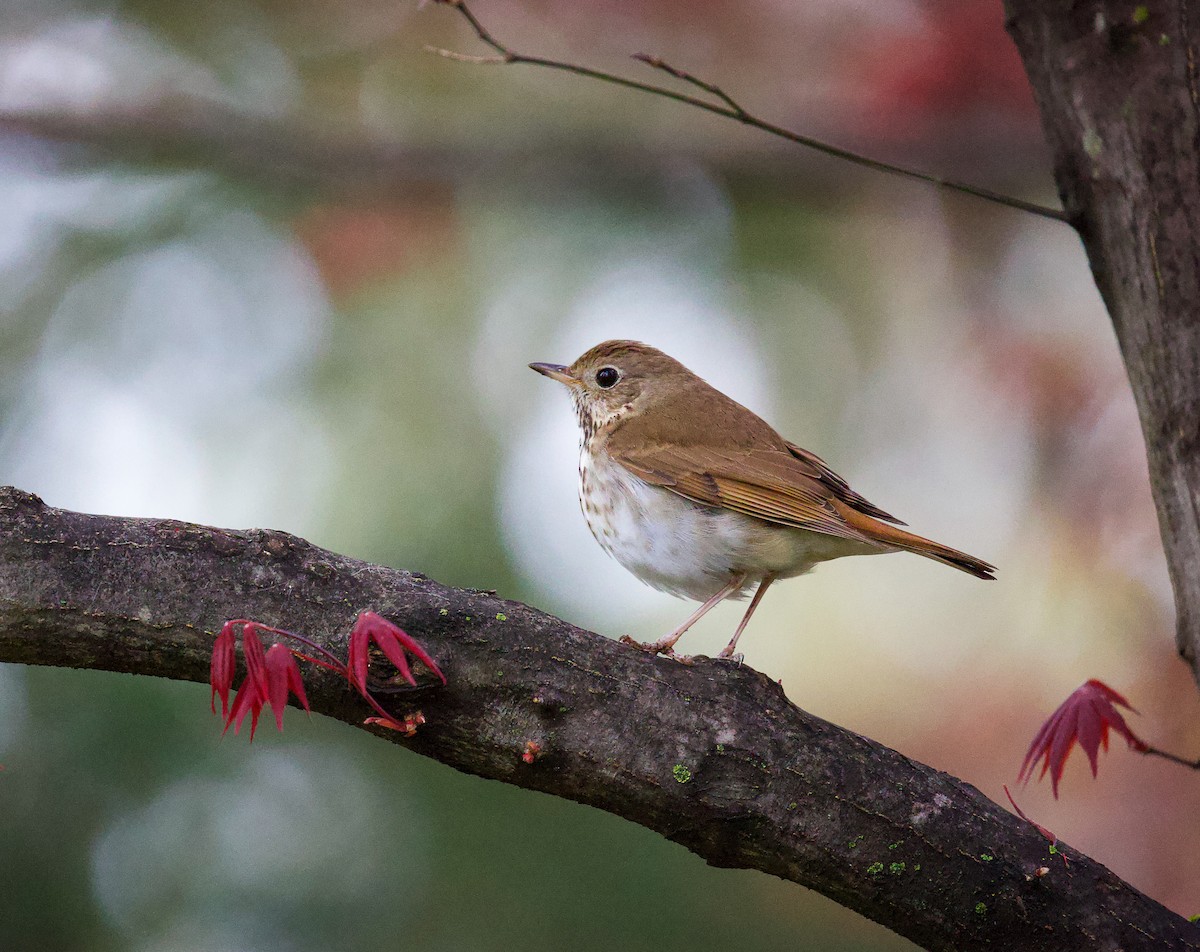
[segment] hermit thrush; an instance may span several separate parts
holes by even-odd
[[[674,646],[683,633],[721,600],[754,595],[721,658],[732,658],[741,633],[773,580],[804,574],[820,562],[844,556],[905,551],[916,553],[985,579],[993,578],[994,567],[972,556],[897,528],[904,524],[857,494],[817,456],[785,440],[760,417],[720,392],[665,353],[636,341],[612,340],[593,347],[569,366],[535,362],[529,367],[568,386],[582,431],[579,467],[579,499],[590,530],[602,547],[630,572],[653,587],[703,603],[682,625],[656,642],[641,644],[626,637],[621,640],[650,652],[674,656]]]

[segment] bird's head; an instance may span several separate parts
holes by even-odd
[[[661,351],[640,342],[625,340],[610,340],[593,347],[568,366],[545,363],[530,363],[530,368],[567,386],[570,391],[586,437],[614,419],[630,413],[638,413],[671,389],[673,381],[692,375],[682,365]]]

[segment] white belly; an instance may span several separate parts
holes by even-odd
[[[579,498],[588,525],[600,545],[624,567],[653,588],[702,602],[739,575],[745,576],[745,585],[731,597],[741,598],[769,573],[784,578],[802,574],[821,561],[846,555],[880,551],[868,546],[824,534],[776,525],[732,511],[696,504],[672,492],[643,482],[619,465],[581,451]]]

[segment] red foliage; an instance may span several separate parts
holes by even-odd
[[[405,717],[403,721],[398,722],[392,718],[370,717],[364,720],[365,725],[378,726],[399,731],[406,736],[411,736],[415,734],[418,726],[425,723],[426,719],[421,712],[417,711]]]
[[[416,684],[405,656],[406,651],[415,656],[445,684],[447,680],[434,661],[414,639],[397,626],[372,611],[364,611],[359,616],[351,632],[347,670],[349,680],[361,693],[367,694],[367,670],[370,643],[374,642],[410,684]]]
[[[525,764],[533,764],[542,752],[542,747],[538,742],[530,740],[526,742],[521,758]]]
[[[234,627],[232,622],[227,622],[222,628],[215,642],[210,664],[210,683],[212,687],[210,707],[215,716],[215,700],[219,694],[222,701],[222,718],[228,718],[228,697],[235,673],[236,663]]]
[[[274,713],[278,731],[282,731],[283,712],[286,705],[289,692],[294,694],[306,711],[310,710],[303,684],[302,676],[294,654],[284,644],[276,643],[267,651],[265,661],[267,692],[267,699]]]
[[[294,693],[305,710],[309,710],[298,665],[290,649],[279,643],[273,644],[268,652],[264,649],[258,630],[276,631],[251,621],[236,620],[226,622],[215,641],[210,669],[213,702],[211,706],[215,715],[215,697],[219,694],[222,700],[222,714],[225,719],[224,733],[232,726],[236,735],[248,713],[251,717],[250,736],[252,740],[262,708],[269,705],[274,712],[278,730],[282,730],[283,713],[289,693]],[[236,673],[235,628],[242,625],[242,647],[247,673],[235,696],[232,707],[226,703]]]
[[[854,62],[855,75],[871,97],[863,112],[866,133],[912,143],[953,129],[947,123],[978,117],[1037,134],[1037,111],[1026,74],[1015,46],[1004,35],[1004,12],[1000,0],[927,0],[922,6],[921,27],[878,39],[873,36]]]
[[[323,647],[302,636],[247,619],[236,619],[225,622],[215,641],[210,665],[211,709],[215,715],[215,699],[220,696],[226,733],[231,725],[237,735],[246,716],[251,716],[250,736],[252,740],[262,708],[269,705],[273,711],[278,729],[282,731],[283,713],[289,694],[294,695],[305,710],[310,711],[297,658],[337,671],[348,679],[379,715],[363,722],[411,734],[425,721],[419,711],[398,720],[381,707],[368,688],[369,649],[372,641],[394,665],[409,684],[416,685],[406,653],[413,655],[445,684],[446,678],[426,651],[400,628],[373,612],[362,612],[358,618],[350,635],[349,662],[343,662]],[[230,706],[228,699],[236,674],[236,628],[242,628],[242,652],[246,667],[246,675]],[[304,654],[277,641],[265,650],[259,632],[267,632],[300,642],[320,658]]]
[[[1039,760],[1043,762],[1039,780],[1050,770],[1055,799],[1066,761],[1077,740],[1086,754],[1094,777],[1097,773],[1099,750],[1102,744],[1107,752],[1110,728],[1125,738],[1131,749],[1145,751],[1148,745],[1134,734],[1119,711],[1117,704],[1137,713],[1124,697],[1099,680],[1090,679],[1074,691],[1047,719],[1034,738],[1021,765],[1017,780],[1028,783]]]

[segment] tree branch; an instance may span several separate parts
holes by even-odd
[[[633,58],[695,87],[719,100],[717,103],[662,86],[630,79],[616,74],[565,61],[520,53],[500,42],[479,20],[464,0],[434,0],[434,2],[455,9],[471,28],[479,40],[496,52],[496,56],[472,56],[434,47],[425,47],[431,52],[457,61],[489,65],[530,65],[564,72],[604,82],[678,102],[737,121],[782,139],[866,168],[915,180],[999,204],[1048,219],[1071,223],[1065,212],[998,193],[982,187],[966,184],[910,168],[874,159],[802,134],[770,122],[749,112],[720,87],[668,64],[660,58],[642,53],[634,54]]]
[[[398,717],[419,706],[428,722],[410,739],[387,732],[387,739],[470,773],[565,797],[623,816],[680,843],[716,866],[759,869],[817,890],[931,949],[1200,949],[1200,929],[1142,895],[1099,864],[1069,849],[1069,868],[1052,855],[1040,833],[966,784],[804,712],[789,703],[778,684],[755,671],[702,660],[691,667],[647,656],[490,593],[453,590],[420,576],[341,557],[281,532],[221,530],[176,522],[93,516],[52,509],[31,495],[6,488],[0,491],[0,660],[119,671],[205,681],[214,633],[226,617],[245,616],[298,631],[341,654],[356,612],[370,607],[395,620],[426,645],[450,681],[395,698]],[[317,670],[309,676],[309,701],[321,712],[358,726],[370,711],[341,677]]]
[[[1148,745],[1138,752],[1148,756],[1155,756],[1193,770],[1200,770],[1200,759],[1190,759],[1159,748],[1152,745]]]

